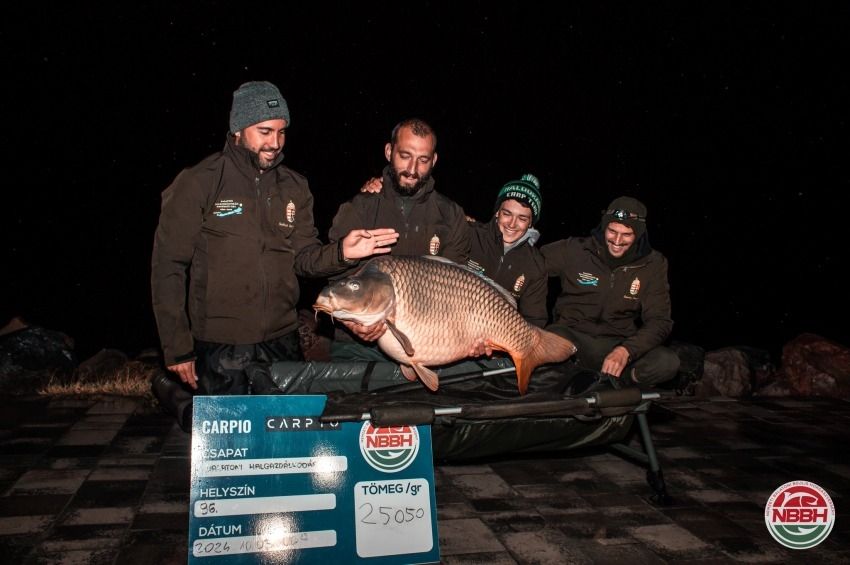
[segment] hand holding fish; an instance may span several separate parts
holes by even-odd
[[[370,230],[360,229],[352,230],[342,241],[342,250],[344,258],[348,260],[361,259],[372,255],[389,253],[391,250],[391,246],[397,242],[399,235],[393,228],[380,228]]]
[[[371,325],[364,325],[356,321],[340,320],[340,322],[362,340],[370,342],[378,340],[387,330],[387,326],[385,322],[381,321]]]
[[[493,349],[490,343],[480,338],[473,346],[470,350],[467,356],[471,358],[475,358],[485,356],[491,357],[493,353]]]

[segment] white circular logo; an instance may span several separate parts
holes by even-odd
[[[793,549],[806,549],[816,546],[826,539],[834,526],[835,518],[835,510],[833,502],[827,492],[815,483],[804,481],[793,481],[784,484],[775,490],[770,497],[765,507],[765,522],[772,537],[783,546]]]
[[[418,453],[420,441],[419,440],[418,429],[414,426],[374,427],[367,421],[362,426],[359,438],[359,446],[362,454],[367,463],[378,471],[389,473],[398,472],[408,467],[415,459]]]

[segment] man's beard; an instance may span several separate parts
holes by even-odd
[[[264,171],[270,169],[272,166],[274,161],[266,161],[258,156],[258,159],[257,159],[260,171]]]
[[[261,171],[265,171],[271,168],[277,160],[280,154],[279,152],[273,159],[269,161],[265,160],[265,158],[260,155],[259,151],[254,153],[257,159],[258,164]]]
[[[400,173],[393,169],[390,176],[395,191],[402,196],[413,196],[427,183],[431,176],[430,171],[427,173],[421,176],[415,174],[411,175],[404,172]],[[400,181],[402,176],[413,179],[417,179],[414,185],[409,187],[402,185]]]
[[[280,154],[280,152],[270,161],[266,161],[259,153],[266,147],[261,147],[256,150],[248,146],[248,144],[244,142],[241,136],[236,136],[235,143],[237,146],[241,146],[254,155],[255,158],[260,171],[265,171],[271,168],[276,161]]]

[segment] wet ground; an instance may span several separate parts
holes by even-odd
[[[605,449],[598,448],[551,454],[513,456],[469,465],[438,465],[435,470],[440,548],[443,564],[679,563],[850,563],[850,457],[846,446],[850,422],[850,403],[815,399],[782,399],[747,401],[689,399],[658,403],[650,413],[651,431],[672,500],[666,507],[653,504],[644,468]],[[187,562],[190,439],[166,416],[134,399],[98,398],[76,400],[0,399],[0,562],[17,564],[68,563],[165,564]],[[764,518],[765,504],[775,488],[794,480],[812,481],[827,490],[838,513],[830,536],[817,547],[803,550],[786,549],[769,535]]]

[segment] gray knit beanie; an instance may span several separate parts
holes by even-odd
[[[233,99],[229,122],[231,135],[249,126],[272,119],[284,119],[290,125],[290,116],[288,107],[286,102],[275,85],[266,81],[253,81],[242,84],[233,94]]]
[[[509,199],[513,199],[530,208],[533,214],[532,221],[533,225],[537,223],[540,216],[542,205],[542,199],[539,180],[533,175],[529,174],[525,174],[518,180],[510,181],[502,187],[497,196],[496,205],[497,211],[503,201]]]
[[[607,209],[602,211],[601,226],[603,230],[607,228],[608,224],[612,222],[617,222],[627,226],[633,229],[637,238],[644,234],[646,230],[647,207],[637,199],[625,196],[621,196],[612,201],[608,206]]]

